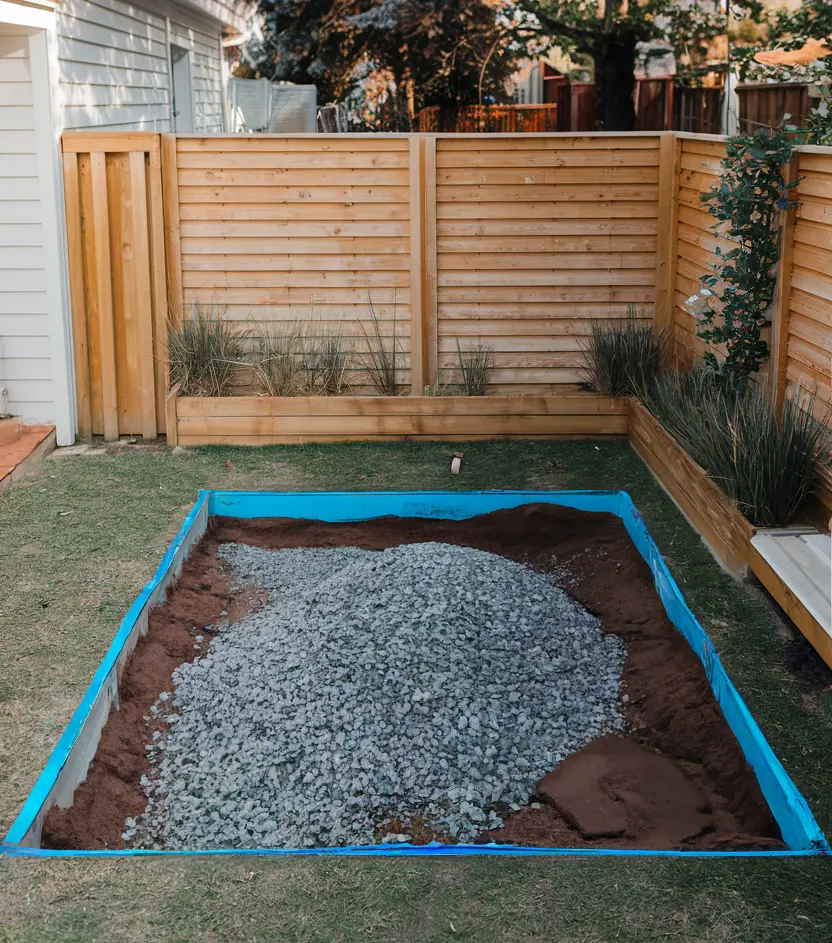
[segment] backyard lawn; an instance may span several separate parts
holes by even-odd
[[[631,494],[690,604],[715,642],[736,685],[828,835],[832,830],[832,677],[812,651],[786,627],[760,592],[726,577],[626,442],[527,442],[307,446],[176,449],[153,445],[99,450],[99,454],[51,457],[36,472],[0,495],[0,832],[5,833],[80,698],[131,600],[150,576],[201,487],[262,490],[395,490],[498,488],[622,488]],[[825,860],[591,859],[353,860],[318,858],[277,859],[232,857],[125,860],[40,861],[0,859],[0,941],[272,941],[445,940],[568,941],[820,941],[832,938],[832,862]],[[448,474],[451,452],[464,448],[463,473],[456,479]]]

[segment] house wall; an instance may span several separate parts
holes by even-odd
[[[172,4],[152,3],[152,11],[127,0],[63,0],[57,18],[58,48],[63,128],[68,131],[91,128],[115,131],[137,130],[172,131],[168,47],[168,28],[171,43],[190,50],[195,131],[209,133],[223,131],[223,102],[220,45],[221,32],[217,23]]]
[[[28,34],[4,32],[0,24],[0,389],[7,389],[10,411],[28,421],[51,421],[54,417],[53,389],[50,359],[50,323],[44,263],[44,211],[39,192],[38,159]]]

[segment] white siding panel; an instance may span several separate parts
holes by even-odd
[[[42,246],[21,246],[0,246],[0,269],[17,269],[23,271],[35,270],[42,271],[44,267],[44,258]]]
[[[63,112],[66,129],[77,129],[86,128],[120,130],[143,130],[158,131],[160,127],[166,124],[168,111],[167,106],[162,104],[154,105],[92,105],[81,107],[64,107]]]
[[[60,80],[63,103],[62,125],[66,129],[150,130],[169,131],[168,58],[164,17],[120,0],[68,0],[59,7],[57,22]]]
[[[0,177],[0,183],[9,199],[31,201],[39,201],[38,177]],[[32,164],[35,169],[37,167],[36,156],[32,154]],[[0,143],[0,149],[2,149],[2,143]]]
[[[32,159],[31,154],[23,154],[11,153],[13,154],[0,153],[0,177],[20,177],[35,176],[38,169],[32,167]]]
[[[0,336],[7,332],[13,334],[27,333],[31,332],[48,334],[46,319],[42,322],[43,332],[29,323],[32,315],[45,318],[48,314],[48,305],[45,291],[30,290],[22,292],[5,292],[2,297],[4,308],[2,314],[5,321],[0,322]],[[13,330],[12,321],[18,328]]]
[[[4,56],[0,55],[0,82],[6,83],[7,82],[23,83],[28,82],[31,76],[30,71],[30,66],[27,58],[12,55]]]
[[[54,414],[50,352],[50,327],[45,282],[43,241],[41,227],[42,215],[38,183],[38,166],[27,36],[0,36],[0,217],[0,386],[8,389],[10,409],[28,421],[49,420]]]
[[[42,222],[41,208],[39,200],[21,201],[14,199],[7,200],[3,197],[8,194],[4,185],[0,194],[0,224],[25,224],[38,223]]]
[[[32,96],[31,83],[27,81],[22,82],[5,82],[0,85],[0,107],[17,106],[32,106]]]
[[[42,227],[38,224],[4,224],[0,221],[0,247],[9,246],[27,246],[38,247],[42,246],[43,238]]]
[[[0,131],[11,130],[34,130],[34,114],[32,106],[0,106]]]
[[[190,27],[179,21],[171,22],[171,39],[173,43],[191,51],[192,95],[193,99],[195,131],[205,133],[222,132],[222,75],[217,34],[206,32],[204,28]]]
[[[36,151],[35,135],[33,130],[5,130],[3,133],[3,153],[34,154]]]
[[[17,335],[3,338],[3,344],[2,353],[4,358],[17,360],[23,362],[38,360],[37,370],[41,369],[40,361],[50,359],[50,338],[42,335]],[[24,379],[31,379],[31,376],[25,376]]]
[[[11,355],[6,356],[6,341],[4,337],[0,351],[0,376],[5,377],[6,385],[19,381],[23,382],[32,381],[51,381],[51,361],[48,355],[48,338],[46,339],[47,345],[47,357]],[[39,338],[29,338],[30,343],[38,343],[45,339]],[[10,346],[18,346],[16,343],[19,338],[9,340]],[[11,399],[14,393],[10,389],[9,394]]]
[[[171,42],[190,51],[195,132],[221,132],[223,119],[222,71],[219,48],[220,26],[178,6],[148,1],[148,9],[123,0],[64,0],[58,11],[58,41],[60,76],[63,100],[63,125],[65,129],[151,130],[170,131],[170,89],[166,17],[170,17]]]
[[[48,341],[48,316],[45,311],[43,313],[29,314],[25,317],[20,314],[10,314],[0,313],[0,341],[3,345],[15,343],[18,337],[36,337],[43,338]],[[7,294],[2,300],[7,301]]]

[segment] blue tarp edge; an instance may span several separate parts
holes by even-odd
[[[49,793],[52,789],[92,709],[94,703],[104,685],[148,599],[173,565],[175,556],[179,548],[186,539],[200,511],[209,499],[209,493],[201,490],[197,501],[186,517],[180,529],[161,560],[152,578],[143,588],[123,618],[111,644],[84,695],[31,791],[21,811],[10,828],[2,845],[19,843],[32,825]]]

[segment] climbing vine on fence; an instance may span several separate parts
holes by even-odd
[[[724,173],[718,184],[702,197],[711,215],[728,226],[719,232],[735,243],[735,247],[726,252],[717,251],[719,258],[714,274],[703,276],[701,280],[711,290],[704,293],[710,301],[698,313],[697,335],[712,343],[725,345],[725,359],[720,363],[711,351],[704,356],[708,365],[732,382],[743,382],[767,360],[770,347],[761,337],[762,329],[770,325],[768,312],[774,298],[779,247],[779,213],[797,206],[789,191],[798,184],[784,182],[783,167],[791,161],[792,147],[789,137],[781,131],[761,129],[752,134],[735,136],[727,143],[727,156],[722,162]],[[710,302],[715,299],[720,302],[718,309]]]

